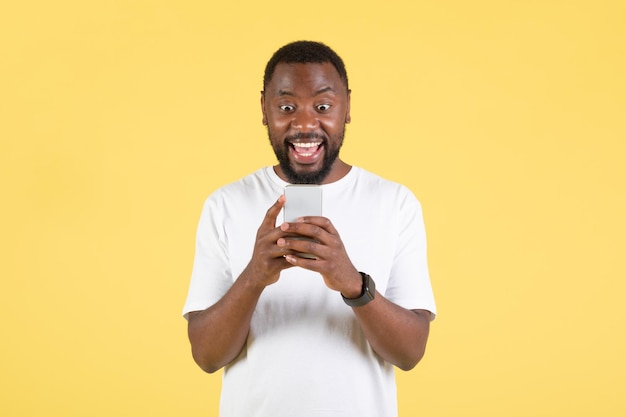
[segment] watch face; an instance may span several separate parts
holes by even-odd
[[[371,298],[369,299],[374,299],[375,291],[375,285],[370,275],[367,274],[363,274],[365,290],[365,294],[366,294]]]

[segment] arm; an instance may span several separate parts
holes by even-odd
[[[229,290],[217,303],[205,310],[189,313],[188,333],[194,359],[199,366],[207,372],[215,372],[236,358],[245,344],[249,331],[252,315],[263,289],[278,280],[281,271],[292,266],[284,260],[285,250],[277,247],[276,242],[284,233],[275,227],[276,217],[285,203],[283,195],[268,211],[258,231],[252,257],[248,265]]]
[[[189,313],[188,334],[192,349],[192,354],[195,361],[204,371],[211,373],[216,371],[236,358],[243,347],[247,338],[252,314],[262,291],[262,287],[254,285],[254,277],[244,271],[223,298],[208,309]]]
[[[405,371],[414,368],[424,355],[429,332],[430,320],[430,312],[423,310],[407,310],[389,301],[377,293],[375,299],[365,306],[353,308],[367,339],[374,350],[384,359]]]
[[[362,307],[354,307],[353,310],[367,339],[374,351],[384,359],[404,370],[412,369],[423,357],[429,332],[430,320],[430,312],[423,310],[407,310],[393,303],[377,293],[374,300]],[[295,251],[313,253],[317,259],[304,259],[291,254],[284,257],[289,263],[321,273],[328,288],[341,292],[346,298],[357,298],[362,292],[362,277],[348,257],[338,232],[327,218],[319,217],[306,217],[295,223],[284,223],[280,228],[286,232],[307,236],[314,239],[319,243],[283,238],[278,239],[278,246]]]

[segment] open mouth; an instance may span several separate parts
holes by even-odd
[[[316,141],[314,142],[290,142],[289,144],[291,148],[298,157],[309,158],[314,156],[319,153],[319,152],[323,147],[323,141]]]

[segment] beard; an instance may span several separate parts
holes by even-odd
[[[268,135],[273,149],[283,174],[287,177],[289,183],[296,184],[321,184],[330,172],[334,163],[338,157],[344,138],[345,128],[336,136],[332,142],[338,144],[334,147],[330,147],[329,142],[326,136],[315,133],[302,133],[285,138],[282,144],[272,139],[272,135],[268,127]],[[324,150],[324,154],[322,166],[319,170],[311,172],[297,172],[291,164],[289,159],[290,141],[297,139],[321,139]]]

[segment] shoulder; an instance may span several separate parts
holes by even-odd
[[[362,168],[354,167],[355,171],[356,183],[359,187],[363,187],[370,191],[372,195],[389,198],[402,201],[407,200],[415,201],[419,204],[415,195],[407,186],[398,182],[390,180],[379,175]]]
[[[283,192],[283,186],[275,181],[268,173],[268,168],[262,168],[237,180],[222,186],[210,193],[204,202],[203,210],[206,214],[211,213],[212,217],[220,218],[220,216],[230,217],[235,212],[239,216],[250,216],[256,219],[260,213],[264,213],[276,200]]]
[[[271,189],[273,184],[267,173],[267,168],[262,168],[236,180],[226,184],[218,188],[209,194],[206,201],[217,200],[249,197],[251,193]]]

